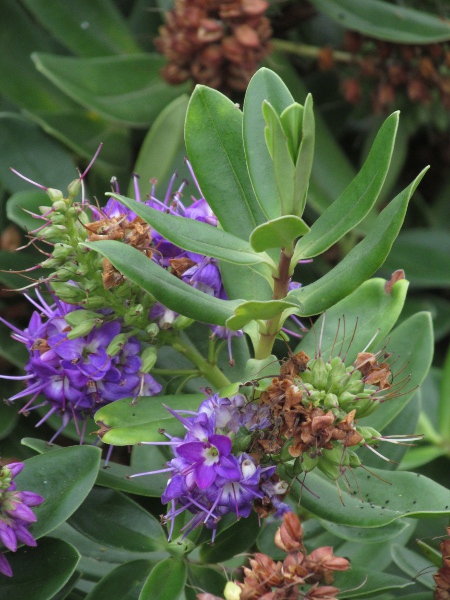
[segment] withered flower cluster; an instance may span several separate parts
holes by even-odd
[[[264,15],[269,5],[265,0],[176,0],[174,9],[165,13],[166,24],[160,28],[159,37],[154,41],[157,48],[169,61],[162,71],[162,75],[169,83],[178,84],[191,78],[196,83],[200,83],[223,91],[236,90],[241,91],[245,90],[250,79],[257,69],[259,64],[270,52],[270,40],[272,32],[269,20]]]
[[[332,585],[334,578],[334,571],[344,571],[350,568],[350,562],[345,558],[334,556],[332,547],[320,547],[308,554],[303,543],[303,532],[301,524],[297,516],[292,512],[286,512],[283,517],[283,522],[275,535],[275,544],[288,555],[283,562],[277,561],[262,553],[255,553],[248,567],[244,568],[244,581],[235,583],[240,589],[234,596],[240,600],[297,600],[301,598],[305,600],[335,600],[340,589]],[[220,600],[215,597],[205,594],[200,594],[196,597],[200,600]]]
[[[443,562],[442,567],[440,567],[436,574],[433,575],[436,585],[434,596],[434,600],[449,600],[450,598],[450,527],[447,527],[447,535],[449,536],[441,541],[439,548],[442,554]]]
[[[355,61],[344,70],[342,77],[342,87],[344,96],[349,103],[357,104],[362,100],[365,94],[369,94],[373,110],[376,114],[399,104],[402,96],[412,102],[429,106],[434,101],[439,101],[446,109],[450,109],[450,47],[447,43],[426,45],[406,45],[371,39],[355,32],[347,31],[344,40],[344,46],[347,51],[355,55]],[[322,61],[322,68],[330,67],[330,61]]]

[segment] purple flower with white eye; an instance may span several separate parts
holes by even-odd
[[[36,521],[36,517],[30,507],[34,507],[40,505],[45,499],[38,494],[28,491],[17,491],[16,484],[13,480],[16,475],[24,468],[24,463],[12,463],[0,469],[0,542],[4,545],[6,549],[12,552],[16,552],[19,541],[28,546],[37,546],[36,541],[28,529],[31,524]],[[10,577],[13,575],[12,570],[6,557],[1,551],[0,554],[0,573]]]
[[[12,337],[26,346],[31,358],[25,367],[26,375],[17,377],[1,376],[1,378],[23,380],[27,387],[10,398],[11,402],[28,396],[32,397],[19,412],[25,413],[48,404],[51,408],[38,425],[55,413],[62,417],[62,425],[52,438],[51,442],[61,433],[70,421],[84,421],[95,413],[101,406],[122,398],[158,394],[162,389],[149,373],[141,373],[141,343],[135,338],[130,336],[114,355],[108,354],[108,346],[123,331],[122,323],[118,320],[108,321],[107,311],[98,311],[98,324],[93,323],[91,331],[85,336],[69,339],[68,334],[71,329],[64,317],[80,308],[55,299],[55,304],[49,305],[37,290],[38,302],[27,296],[28,300],[40,311],[32,314],[29,326],[23,332],[2,319],[13,331]],[[44,396],[44,402],[33,405],[39,395]],[[80,432],[81,442],[84,434]]]
[[[168,473],[169,480],[161,499],[164,504],[170,504],[163,522],[170,523],[169,540],[173,531],[175,518],[187,509],[193,516],[182,530],[184,537],[196,526],[204,524],[213,531],[212,537],[214,541],[217,524],[221,517],[229,513],[235,513],[238,517],[247,517],[252,510],[254,501],[280,494],[269,479],[276,469],[272,466],[261,468],[252,457],[245,453],[236,453],[233,449],[233,440],[241,426],[248,430],[266,426],[267,414],[256,415],[259,409],[246,401],[241,393],[226,399],[214,394],[205,399],[200,405],[197,412],[166,409],[183,424],[186,431],[184,438],[172,437],[164,431],[167,441],[155,442],[142,442],[154,445],[165,445],[170,446],[174,456],[163,468],[156,471],[134,474],[129,477],[134,477],[159,473]],[[279,501],[276,496],[272,503]]]

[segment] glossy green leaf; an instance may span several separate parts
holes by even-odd
[[[154,121],[141,146],[133,171],[139,175],[138,185],[142,198],[147,193],[149,181],[154,178],[160,182],[165,180],[171,174],[171,170],[176,157],[184,147],[184,126],[188,101],[188,95],[181,95],[164,108]],[[128,191],[129,196],[134,195],[134,183],[131,179]]]
[[[294,206],[293,211],[295,215],[301,217],[305,208],[314,155],[315,139],[315,122],[313,110],[313,102],[312,97],[309,93],[305,101],[303,113],[301,136],[301,140],[295,164],[294,187]]]
[[[334,584],[345,592],[345,598],[360,598],[368,597],[373,598],[378,597],[378,594],[384,591],[404,588],[413,584],[410,579],[408,579],[387,573],[383,573],[379,571],[370,571],[363,568],[352,568],[348,571],[336,573]]]
[[[17,0],[2,0],[2,26],[0,32],[0,42],[5,51],[0,54],[0,71],[3,75],[0,79],[0,93],[11,102],[16,104],[21,108],[33,110],[59,110],[73,108],[74,103],[50,83],[47,79],[37,72],[30,60],[31,53],[37,51],[52,52],[55,48],[50,36],[42,35],[42,31]]]
[[[329,309],[314,323],[314,329],[308,332],[297,347],[295,352],[302,350],[312,358],[318,350],[318,335],[322,336],[321,353],[327,359],[333,349],[334,356],[340,351],[346,355],[346,365],[352,364],[356,358],[357,354],[365,349],[372,351],[377,343],[381,341],[389,332],[395,324],[402,310],[408,287],[408,283],[405,279],[397,281],[387,293],[386,288],[387,280],[379,278],[374,278],[365,282],[352,293]]]
[[[263,252],[270,248],[281,248],[290,247],[297,238],[308,233],[309,228],[301,218],[294,215],[285,215],[269,221],[257,227],[252,233],[250,237],[250,243],[252,248],[257,252]]]
[[[152,208],[134,200],[114,193],[110,195],[129,208],[153,227],[161,235],[176,245],[188,251],[234,263],[248,265],[264,262],[273,264],[275,270],[276,266],[266,254],[261,251],[255,252],[249,243],[234,235],[203,222],[166,213]]]
[[[172,436],[182,435],[185,430],[181,423],[161,404],[161,398],[147,397],[142,397],[137,404],[131,405],[131,399],[122,399],[103,407],[96,412],[95,419],[106,431],[102,436],[103,442],[115,445],[130,445],[142,442],[161,441],[166,440],[158,431],[165,428]],[[185,394],[176,396],[164,396],[164,404],[174,410],[197,410],[199,405],[204,399],[204,394]]]
[[[257,537],[259,532],[259,527],[258,518],[255,512],[252,512],[249,517],[237,521],[232,525],[218,534],[213,545],[209,542],[204,543],[200,548],[200,557],[203,563],[215,563],[225,561],[246,550],[253,544]]]
[[[105,257],[129,280],[154,296],[156,300],[172,310],[199,321],[219,325],[225,325],[226,320],[233,316],[234,310],[241,302],[237,301],[227,301],[216,298],[200,291],[185,283],[158,265],[136,249],[129,245],[114,241],[101,241],[99,242],[82,244],[87,247],[98,252]]]
[[[167,544],[166,537],[158,521],[140,506],[126,496],[113,490],[94,487],[79,509],[70,517],[69,524],[84,535],[102,544],[134,552],[151,552],[164,550]]]
[[[189,582],[192,587],[192,598],[196,600],[197,596],[194,590],[218,595],[220,598],[223,594],[227,580],[223,572],[207,566],[192,564],[190,564],[188,572]],[[185,594],[188,588],[186,587]]]
[[[432,14],[407,7],[389,3],[381,0],[366,0],[360,4],[356,4],[351,0],[310,0],[317,9],[333,19],[346,28],[351,29],[372,37],[397,43],[412,44],[430,44],[450,40],[450,24],[444,19]]]
[[[387,349],[395,357],[399,357],[393,368],[393,385],[403,380],[403,384],[398,385],[394,390],[400,386],[399,397],[395,397],[384,403],[370,416],[360,420],[359,424],[373,427],[380,432],[398,415],[411,399],[427,375],[431,364],[433,352],[433,336],[431,320],[428,313],[418,313],[405,321],[390,333],[387,343]]]
[[[46,538],[39,541],[38,547],[22,547],[15,553],[7,552],[7,559],[13,570],[13,577],[9,578],[0,573],[0,600],[48,600],[54,597],[72,576],[79,561],[80,556],[76,549],[65,541],[51,538]]]
[[[311,258],[322,253],[342,238],[345,234],[356,226],[369,212],[374,205],[383,186],[389,167],[393,151],[399,116],[397,111],[391,115],[384,123],[380,129],[368,157],[359,173],[339,197],[315,222],[311,227],[311,231],[304,236],[297,244],[294,256],[296,261],[305,258]]]
[[[87,57],[91,56],[95,57],[116,54],[138,52],[140,50],[127,27],[126,23],[113,3],[107,0],[97,0],[93,2],[86,0],[79,0],[75,3],[68,4],[57,0],[23,0],[23,3],[36,19],[60,42],[67,48],[76,54]]]
[[[266,68],[261,68],[255,73],[248,86],[244,103],[243,132],[244,146],[249,174],[254,190],[263,211],[269,219],[275,219],[281,215],[281,202],[275,178],[272,161],[265,142],[264,131],[265,124],[262,112],[263,101],[268,100],[278,114],[294,102],[294,99],[286,86],[277,74]]]
[[[409,527],[409,523],[404,521],[395,521],[386,526],[373,528],[352,527],[341,525],[326,521],[321,521],[322,526],[328,531],[340,538],[350,541],[357,542],[363,544],[373,544],[390,541],[398,536]]]
[[[188,155],[204,196],[224,230],[247,241],[253,229],[266,220],[255,196],[247,170],[242,139],[242,113],[237,106],[218,91],[198,85],[191,97],[188,108],[185,129],[185,138]]]
[[[435,565],[436,568],[443,566],[443,554],[438,549],[434,548],[428,544],[424,540],[418,539],[415,541],[420,549],[421,554],[427,558],[431,562]]]
[[[116,598],[122,600],[139,600],[139,595],[153,565],[151,561],[145,560],[135,560],[118,566],[99,582],[87,595],[86,600],[109,600]]]
[[[16,424],[19,418],[19,415],[16,407],[9,406],[5,403],[0,403],[0,441],[6,437],[13,431]],[[14,392],[10,394],[10,390],[14,389],[13,386],[6,385],[11,382],[2,381],[2,395],[9,398],[9,395],[13,395]]]
[[[95,170],[100,166],[107,167],[113,167],[117,177],[124,171],[128,176],[130,168],[131,151],[130,144],[130,132],[125,126],[99,116],[98,114],[78,106],[71,110],[47,111],[29,110],[25,113],[29,118],[39,125],[43,130],[82,157],[90,161],[98,148],[99,144],[103,143],[102,150],[95,163]]]
[[[398,233],[403,222],[409,201],[416,188],[426,171],[425,168],[414,181],[393,200],[387,206],[378,217],[371,232],[356,246],[347,255],[337,266],[317,281],[307,286],[293,291],[288,294],[287,299],[296,298],[302,305],[300,316],[308,316],[322,312],[335,304],[354,290],[377,270],[385,260]]]
[[[107,118],[135,127],[143,127],[148,125],[170,101],[186,91],[186,86],[170,86],[161,79],[159,72],[165,61],[164,57],[154,54],[139,54],[92,58],[77,58],[37,53],[32,56],[38,70],[69,96],[84,106]]]
[[[370,473],[362,468],[357,468],[353,473],[350,491],[345,485],[341,485],[341,502],[335,482],[314,471],[307,474],[306,485],[321,499],[319,500],[311,494],[303,492],[301,502],[303,507],[318,517],[338,524],[356,527],[380,527],[386,525],[399,518],[406,517],[424,518],[450,514],[450,495],[447,489],[434,481],[419,474],[407,472],[390,472],[378,469],[370,469]],[[300,484],[294,483],[294,496],[298,496]]]
[[[294,298],[292,303],[281,300],[275,300],[262,302],[252,301],[244,302],[237,306],[234,312],[234,316],[230,318],[226,321],[226,325],[231,329],[236,330],[240,329],[245,325],[254,319],[268,320],[279,314],[285,310],[290,310],[291,313],[296,312],[298,308],[298,303],[297,305]]]
[[[308,203],[320,213],[324,212],[346,188],[357,174],[349,159],[338,143],[318,111],[315,113],[315,154],[308,193]],[[291,64],[286,55],[274,52],[271,66],[283,80],[296,100],[303,104],[306,99],[308,92],[296,69]],[[274,94],[267,98],[279,111]],[[266,184],[266,178],[259,173],[258,174],[261,179],[261,187]],[[280,112],[293,101],[283,100],[287,106],[280,106]],[[367,233],[371,228],[365,227],[362,233]],[[269,197],[272,191],[269,186],[267,193]],[[261,167],[269,171],[263,162]],[[277,89],[281,89],[276,83]],[[257,139],[257,143],[261,144]]]
[[[438,414],[439,418],[439,431],[444,439],[449,442],[450,438],[450,349],[448,349],[442,373],[441,385],[440,389],[439,410]]]
[[[18,489],[29,490],[42,495],[45,499],[44,503],[33,509],[37,517],[37,521],[32,528],[33,535],[36,539],[45,535],[62,523],[81,505],[95,482],[100,462],[101,449],[91,446],[71,446],[27,459],[23,470],[16,478]]]
[[[400,233],[393,246],[391,253],[382,268],[382,272],[391,268],[394,264],[404,269],[412,286],[419,288],[428,287],[445,288],[450,286],[450,234],[446,230],[426,229],[412,229]]]
[[[266,122],[265,135],[266,144],[273,162],[273,167],[277,188],[281,203],[281,214],[286,215],[293,214],[294,210],[294,201],[295,191],[294,186],[295,170],[295,166],[292,158],[290,152],[286,134],[284,130],[279,116],[269,102],[263,101],[263,115]]]
[[[184,561],[173,558],[168,558],[156,565],[151,572],[142,589],[139,600],[179,600],[185,585],[187,573],[186,564]]]
[[[21,116],[13,113],[2,113],[0,117],[0,153],[7,160],[2,160],[0,164],[0,179],[4,186],[12,193],[24,190],[29,191],[37,191],[30,183],[22,179],[10,170],[11,166],[27,177],[44,186],[65,190],[71,181],[77,177],[76,166],[67,151],[59,144],[43,133],[38,126],[30,122]],[[37,227],[40,221],[35,221]],[[47,199],[43,204],[49,203]]]
[[[391,551],[393,560],[398,567],[408,575],[418,582],[432,590],[435,590],[435,583],[433,577],[433,573],[435,572],[435,568],[429,560],[407,548],[395,544]]]
[[[433,446],[421,446],[409,449],[403,458],[399,466],[400,469],[405,470],[412,470],[422,466],[438,458],[447,454],[446,449],[441,447]]]

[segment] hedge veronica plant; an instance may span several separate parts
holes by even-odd
[[[315,222],[304,216],[314,151],[314,116],[311,96],[301,107],[275,73],[261,68],[249,84],[243,110],[217,91],[198,85],[190,99],[185,129],[190,181],[171,182],[164,196],[157,196],[154,185],[142,199],[136,177],[134,198],[122,196],[115,181],[104,207],[84,196],[83,182],[86,172],[69,185],[67,194],[47,188],[50,204],[36,208],[30,242],[41,246],[47,275],[28,286],[27,295],[35,310],[28,327],[22,330],[9,323],[13,338],[28,350],[22,388],[8,399],[25,414],[35,410],[56,430],[49,444],[29,437],[23,442],[37,452],[1,497],[0,539],[4,545],[1,596],[16,597],[33,574],[36,584],[32,598],[144,599],[248,599],[389,597],[389,589],[404,595],[425,591],[431,582],[411,584],[421,557],[405,547],[418,521],[450,514],[449,491],[424,476],[394,470],[408,446],[412,443],[420,405],[419,388],[431,363],[432,335],[429,314],[418,313],[396,326],[408,285],[400,269],[389,280],[369,279],[384,261],[402,225],[407,205],[424,172],[380,212],[370,233],[321,279],[301,286],[303,265],[325,252],[359,224],[375,205],[390,164],[398,121],[396,112],[385,121],[358,176]],[[23,528],[15,507],[42,496],[45,502],[36,507]],[[130,466],[114,462],[119,446],[131,448]],[[56,445],[63,433],[81,444],[63,448]],[[16,548],[13,539],[28,544],[38,541],[35,549]],[[99,447],[108,447],[101,469]],[[7,498],[24,489],[16,504]],[[94,430],[98,443],[88,444]]]

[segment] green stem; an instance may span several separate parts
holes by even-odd
[[[212,364],[199,353],[196,348],[190,345],[179,337],[175,337],[171,343],[172,347],[189,360],[198,368],[200,375],[206,378],[211,384],[215,388],[219,389],[228,385],[232,382],[224,375],[216,365]]]
[[[273,276],[274,282],[274,290],[272,300],[279,300],[285,298],[288,293],[290,278],[289,274],[291,261],[293,254],[293,248],[282,248],[281,251],[278,269],[278,277]],[[282,327],[281,318],[281,311],[278,315],[267,321],[265,331],[261,334],[259,342],[255,352],[255,358],[261,360],[268,357],[272,352],[273,345],[278,334]]]
[[[318,59],[323,48],[315,46],[293,42],[286,40],[276,39],[272,39],[271,43],[272,43],[274,49],[304,57]],[[358,57],[350,53],[336,50],[332,50],[332,56],[334,60],[338,62],[351,63],[358,62]]]

